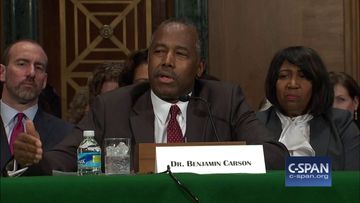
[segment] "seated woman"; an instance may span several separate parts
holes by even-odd
[[[148,51],[149,50],[146,49],[142,50],[134,51],[128,58],[125,62],[125,65],[123,77],[123,81],[128,84],[132,84],[142,82],[147,82],[148,80],[148,65],[147,63]]]
[[[69,106],[68,114],[67,118],[69,122],[74,123],[78,123],[89,109],[93,102],[96,96],[115,89],[125,86],[130,84],[123,81],[124,67],[123,63],[111,62],[105,62],[97,66],[93,72],[92,77],[89,78],[88,83],[88,87],[80,89],[76,92]]]
[[[105,62],[96,67],[93,73],[92,77],[90,77],[88,82],[89,94],[89,103],[91,106],[93,102],[95,98],[95,97],[106,92],[131,84],[132,83],[128,83],[123,80],[124,70],[124,65],[123,63],[113,62]]]
[[[299,46],[297,47],[290,47],[280,51],[276,54],[271,63],[267,74],[265,86],[266,88],[266,96],[273,105],[268,110],[256,113],[259,120],[265,124],[272,134],[273,138],[278,140],[284,144],[288,149],[291,156],[329,156],[332,160],[332,168],[336,170],[359,170],[360,152],[360,131],[352,121],[351,114],[347,111],[332,108],[334,94],[326,67],[317,53],[312,49]]]
[[[357,125],[360,130],[360,110],[359,106],[360,94],[360,88],[356,81],[350,76],[343,72],[334,73],[336,72],[330,72],[330,80],[332,84],[334,87],[334,100],[333,107],[336,108],[347,110],[353,113],[353,119],[354,121]]]

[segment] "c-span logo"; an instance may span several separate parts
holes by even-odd
[[[313,187],[311,186],[320,187],[331,187],[332,183],[331,170],[331,159],[328,157],[288,157],[286,161],[286,169],[285,186],[290,187]]]

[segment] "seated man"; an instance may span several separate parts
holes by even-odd
[[[285,164],[285,158],[288,154],[287,150],[281,143],[267,139],[267,130],[256,118],[254,113],[247,104],[244,96],[239,86],[221,82],[195,79],[203,72],[203,67],[200,62],[200,41],[195,26],[184,21],[174,20],[169,20],[162,23],[153,35],[149,50],[148,64],[149,70],[149,83],[141,83],[121,88],[97,97],[91,110],[78,125],[73,134],[66,139],[50,152],[43,154],[38,151],[36,146],[41,143],[36,137],[29,134],[23,134],[15,147],[15,157],[20,159],[23,165],[39,164],[34,165],[33,169],[39,170],[43,173],[51,173],[51,169],[67,171],[75,171],[77,167],[76,152],[78,146],[82,139],[82,130],[94,129],[97,142],[102,146],[104,138],[117,137],[130,137],[133,145],[140,143],[148,143],[220,141],[244,141],[248,144],[263,144],[267,169],[282,169]],[[186,94],[195,97],[201,97],[210,103],[216,129],[222,133],[217,136],[209,121],[209,116],[206,104],[200,100],[192,100],[183,102],[178,99]],[[137,170],[137,161],[133,158],[132,169]],[[26,145],[28,150],[24,150],[20,145]],[[169,129],[168,124],[176,128]]]
[[[0,129],[1,135],[1,161],[1,173],[6,163],[11,159],[13,152],[13,145],[19,133],[24,131],[24,125],[27,120],[32,120],[38,132],[39,137],[36,138],[41,140],[41,144],[36,147],[39,152],[51,150],[50,149],[63,139],[66,135],[70,133],[72,126],[56,117],[44,112],[38,105],[38,99],[41,92],[45,87],[47,82],[47,56],[41,46],[34,41],[28,40],[20,40],[10,45],[4,52],[3,62],[0,66],[0,78],[3,85],[2,97],[0,101],[1,123]]]

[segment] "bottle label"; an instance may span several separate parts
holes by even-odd
[[[95,167],[93,168],[100,167],[101,167],[101,156],[100,152],[83,152],[78,154],[78,166],[82,167],[80,168],[87,167],[85,168],[91,167]]]

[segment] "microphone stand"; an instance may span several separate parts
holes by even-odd
[[[184,95],[184,96],[179,97],[179,100],[183,102],[184,102],[188,101],[192,99],[195,100],[199,100],[204,103],[206,104],[207,109],[209,116],[210,122],[214,131],[215,136],[217,140],[217,142],[220,142],[219,136],[218,136],[216,128],[214,122],[210,107],[210,103],[201,97],[193,97],[188,95]]]

